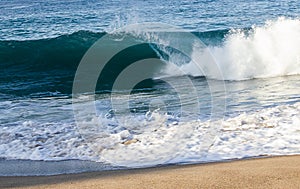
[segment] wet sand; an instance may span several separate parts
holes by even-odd
[[[233,161],[229,162],[192,165],[171,166],[163,167],[130,170],[108,171],[95,172],[76,174],[70,174],[53,176],[25,177],[0,177],[0,188],[50,188],[69,189],[78,188],[82,189],[115,188],[200,188],[300,188],[300,156],[285,156],[281,157],[275,157]]]

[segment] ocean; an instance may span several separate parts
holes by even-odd
[[[45,175],[116,169],[125,169],[182,164],[202,163],[279,155],[300,154],[300,15],[299,2],[291,0],[274,1],[270,0],[241,1],[221,0],[168,1],[95,0],[49,1],[33,0],[1,0],[0,6],[0,175]]]

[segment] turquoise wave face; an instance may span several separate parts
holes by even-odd
[[[12,40],[4,41],[0,41],[0,66],[4,69],[0,69],[0,79],[1,93],[18,95],[29,95],[34,93],[57,92],[65,94],[71,94],[72,84],[76,70],[81,59],[88,49],[99,39],[107,33],[96,33],[85,31],[81,31],[69,35],[65,35],[55,38],[35,40],[18,41]],[[167,60],[169,57],[152,44],[144,44],[129,48],[117,54],[105,68],[104,73],[100,75],[97,90],[102,91],[110,90],[115,78],[123,69],[135,61],[147,58],[159,58],[156,49]],[[219,44],[229,30],[219,30],[221,31],[201,32],[194,32],[194,34],[208,44]],[[153,81],[148,80],[137,87],[139,88],[151,88]]]
[[[88,32],[79,32],[72,35],[67,35],[56,38],[49,39],[22,41],[1,41],[0,44],[1,53],[0,58],[0,65],[4,69],[0,69],[1,75],[1,81],[2,93],[21,95],[26,95],[39,92],[52,92],[59,91],[63,93],[68,93],[70,90],[72,80],[77,66],[85,52],[97,39],[101,37],[101,34],[95,34]]]

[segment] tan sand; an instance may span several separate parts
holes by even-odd
[[[45,188],[68,189],[78,188],[83,189],[108,188],[123,188],[127,189],[136,188],[199,188],[288,188],[300,188],[300,156],[285,156],[283,157],[278,157],[244,160],[221,163],[213,163],[196,165],[174,166],[155,168],[131,170],[119,171],[112,171],[89,173],[67,175],[36,177],[0,177],[0,188],[18,188]]]

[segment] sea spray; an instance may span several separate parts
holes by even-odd
[[[204,49],[195,47],[191,53],[191,57],[200,57],[197,62],[190,62],[186,63],[186,59],[182,58],[178,58],[178,54],[174,52],[174,58],[169,58],[170,62],[178,65],[182,65],[182,68],[187,75],[198,76],[205,76],[210,79],[243,80],[257,78],[263,78],[280,76],[300,74],[300,20],[281,17],[274,21],[267,21],[264,26],[254,26],[249,30],[233,29],[227,34],[222,43],[216,46],[207,45],[207,49]],[[211,60],[207,58],[210,53],[212,54],[219,67],[223,75],[221,76],[217,73],[216,69]],[[165,76],[179,75],[172,70],[170,70],[167,66],[164,72]],[[198,67],[204,68],[201,71]]]

